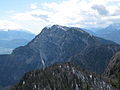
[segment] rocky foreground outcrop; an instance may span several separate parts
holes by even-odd
[[[95,73],[91,73],[82,69],[78,66],[74,64],[70,63],[65,63],[63,64],[57,64],[44,69],[39,70],[35,70],[31,72],[26,73],[22,78],[20,82],[14,86],[11,90],[115,90],[110,83],[106,82],[107,80],[108,79],[104,80],[101,76],[96,75]]]

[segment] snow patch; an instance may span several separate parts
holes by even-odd
[[[44,67],[45,67],[45,62],[41,55],[40,53],[40,55],[41,61]]]
[[[74,90],[79,90],[78,84],[76,82],[76,89]]]
[[[73,74],[75,74],[75,71],[73,67],[72,70]]]
[[[91,80],[92,79],[92,75],[90,75]]]
[[[67,31],[63,26],[57,25],[57,28],[59,28],[65,31]]]
[[[61,68],[61,65],[59,65],[59,68]]]
[[[37,87],[35,84],[34,86],[35,90]]]
[[[45,66],[45,62],[41,56],[43,66]]]
[[[49,29],[53,26],[51,25],[46,26],[47,29]]]
[[[23,81],[23,86],[25,83],[25,81]]]
[[[68,70],[69,68],[69,66],[67,65]]]

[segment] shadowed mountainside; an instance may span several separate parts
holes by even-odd
[[[4,86],[11,85],[15,84],[20,78],[26,72],[37,69],[43,68],[47,66],[49,66],[55,63],[64,62],[70,61],[78,64],[83,68],[99,73],[102,73],[107,66],[111,57],[113,56],[113,54],[120,50],[120,46],[117,44],[111,41],[105,40],[101,38],[96,37],[84,31],[79,28],[73,27],[69,27],[57,25],[54,25],[50,27],[45,27],[40,34],[39,34],[30,42],[27,45],[19,47],[13,50],[12,54],[6,55],[0,55],[0,73],[3,73],[1,74],[0,75],[0,85]]]

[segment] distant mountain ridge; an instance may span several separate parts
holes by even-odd
[[[11,52],[13,49],[17,47],[26,45],[27,43],[35,37],[35,35],[29,32],[21,30],[10,30],[4,31],[6,30],[0,30],[0,54],[2,54],[6,53],[6,54]]]
[[[2,40],[6,39],[6,40],[19,39],[23,38],[24,39],[29,40],[34,38],[32,37],[36,36],[32,33],[25,30],[10,30],[4,31],[6,30],[0,30],[0,39]]]
[[[95,72],[100,73],[104,72],[104,71],[108,64],[110,59],[114,54],[115,53],[120,50],[120,46],[117,44],[111,41],[105,40],[101,38],[96,37],[90,34],[79,28],[75,27],[69,27],[57,25],[52,25],[54,26],[43,28],[42,32],[36,36],[33,40],[26,45],[24,46],[19,47],[13,50],[12,54],[8,55],[0,55],[0,73],[2,73],[0,76],[0,85],[4,86],[11,85],[15,84],[20,78],[26,72],[37,69],[44,68],[53,64],[61,62],[65,62],[72,61],[70,62],[76,63],[81,66],[81,68],[87,69]]]
[[[97,36],[110,40],[111,40],[119,44],[120,44],[120,23],[116,23],[112,24],[107,27],[103,29],[99,30],[96,32]]]

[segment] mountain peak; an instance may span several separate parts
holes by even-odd
[[[120,30],[120,23],[114,23],[110,25],[109,24],[108,28],[112,28],[116,30]]]
[[[68,27],[63,26],[56,24],[52,25],[49,25],[44,28],[47,29],[45,28],[49,29],[62,30],[67,31],[67,29]],[[44,30],[44,29],[43,28],[43,30]]]
[[[43,30],[48,31],[48,30],[51,31],[49,30],[54,31],[56,32],[57,31],[66,31],[64,32],[69,31],[79,31],[79,32],[88,34],[90,33],[88,33],[82,29],[77,27],[72,27],[64,26],[56,24],[52,25],[49,25],[45,27],[42,31],[45,31]]]
[[[99,37],[92,36],[88,33],[79,28],[75,27],[69,27],[57,25],[54,25],[49,28],[44,28],[41,33],[34,38],[30,43],[24,46],[16,48],[11,55],[4,55],[0,56],[0,73],[2,73],[0,76],[0,85],[6,86],[7,85],[13,84],[18,81],[21,76],[23,76],[24,72],[30,71],[35,69],[47,67],[53,64],[63,62],[71,61],[78,64],[83,68],[100,73],[104,70],[106,66],[108,61],[111,57],[116,51],[120,50],[120,46],[113,42],[98,38]],[[15,67],[17,66],[23,66],[21,67]],[[8,72],[6,74],[6,71],[10,71]],[[5,65],[7,62],[7,66]],[[5,78],[4,80],[2,79]],[[11,64],[12,62],[12,66]],[[3,69],[4,67],[4,71]]]
[[[113,41],[119,44],[120,44],[120,23],[114,23],[110,25],[103,29],[97,31],[96,33],[98,36],[103,38],[106,39]]]

